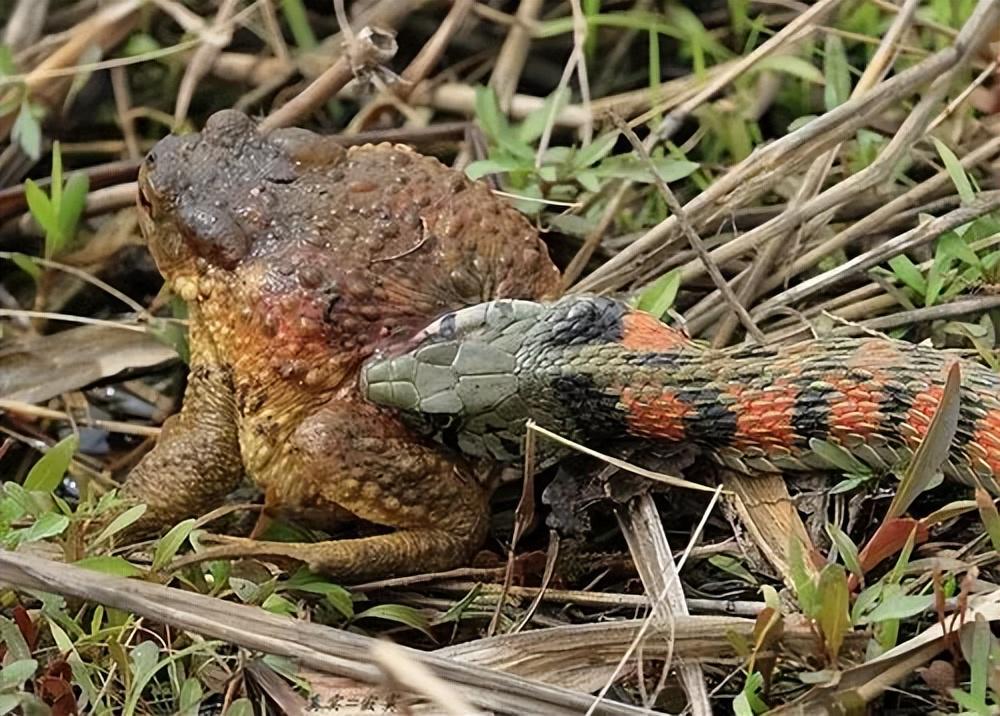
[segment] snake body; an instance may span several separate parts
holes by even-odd
[[[960,415],[950,454],[942,468],[946,475],[996,491],[1000,474],[1000,376],[982,365],[948,352],[883,338],[824,338],[786,346],[740,346],[719,350],[706,348],[651,316],[610,298],[582,296],[545,304],[522,301],[495,301],[448,314],[427,327],[399,355],[376,357],[363,371],[364,390],[371,401],[400,410],[418,428],[469,455],[512,461],[520,459],[526,423],[529,419],[570,439],[593,446],[624,438],[693,443],[718,462],[747,473],[831,468],[813,449],[815,439],[835,444],[874,469],[891,469],[908,460],[925,435],[942,396],[949,369],[957,361],[961,369]]]

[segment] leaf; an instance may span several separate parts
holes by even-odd
[[[124,558],[119,556],[103,555],[97,555],[78,560],[74,565],[94,571],[110,575],[131,578],[145,576],[145,572],[141,569]]]
[[[349,592],[341,586],[328,582],[322,577],[312,573],[305,569],[301,569],[282,585],[286,589],[322,595],[339,612],[346,618],[350,618],[354,616],[353,600]]]
[[[958,424],[960,405],[961,370],[957,360],[950,368],[940,402],[931,420],[927,432],[917,449],[908,467],[886,512],[887,517],[892,518],[901,516],[908,510],[914,499],[925,490],[948,457]]]
[[[177,524],[162,537],[157,545],[152,562],[151,568],[154,572],[163,568],[171,561],[197,524],[197,519],[191,518]]]
[[[6,44],[0,43],[0,77],[13,75],[17,73],[17,68],[11,50]]]
[[[74,652],[74,648],[73,643],[66,631],[53,620],[49,618],[48,622],[49,630],[55,644],[60,653],[67,654]]]
[[[86,200],[89,189],[89,179],[85,174],[77,172],[71,175],[67,181],[59,209],[59,220],[60,234],[67,243],[75,237],[78,223],[86,204]],[[59,246],[53,249],[53,255],[63,247]]]
[[[820,573],[818,592],[820,603],[817,621],[821,631],[830,661],[835,663],[845,636],[851,627],[849,611],[849,593],[846,573],[843,567],[837,564],[827,564]]]
[[[838,525],[831,523],[825,523],[826,530],[831,540],[836,546],[845,565],[851,572],[861,578],[864,573],[861,567],[859,557],[858,548],[851,539]]]
[[[871,475],[871,469],[843,447],[818,438],[810,438],[809,443],[810,450],[831,465],[850,475],[859,475],[867,477]]]
[[[975,493],[975,500],[984,526],[994,549],[1000,551],[1000,514],[989,494],[981,487],[977,487]]]
[[[433,640],[433,636],[429,630],[429,623],[427,619],[422,613],[411,607],[397,604],[380,604],[372,607],[356,615],[355,621],[370,618],[377,618],[402,624],[418,630]]]
[[[25,99],[22,103],[17,117],[11,129],[11,139],[18,144],[28,157],[35,161],[41,157],[41,126],[33,112],[29,101]]]
[[[25,197],[32,216],[47,234],[58,230],[58,218],[54,206],[49,198],[33,180],[29,179],[24,182]]]
[[[912,261],[904,255],[900,254],[892,258],[888,262],[895,276],[903,283],[915,291],[921,296],[925,295],[927,291],[927,283],[922,273]]]
[[[754,64],[754,70],[759,72],[768,71],[779,72],[821,85],[824,81],[823,74],[812,63],[799,57],[791,55],[774,55],[762,58]]]
[[[932,137],[936,148],[943,161],[946,170],[960,197],[962,202],[967,204],[975,201],[975,192],[971,182],[960,161],[951,149],[936,137]]]
[[[801,541],[796,535],[792,535],[789,547],[789,570],[800,608],[803,614],[809,617],[815,617],[818,606],[817,600],[818,596],[816,584],[811,574],[805,565],[803,545]]]
[[[743,688],[740,693],[733,702],[734,713],[738,716],[754,716],[755,714],[764,713],[768,708],[766,703],[760,698],[759,694],[763,686],[763,677],[760,673],[755,671],[749,674]]]
[[[63,515],[49,512],[44,514],[40,517],[29,527],[17,532],[17,543],[21,544],[35,542],[59,535],[69,526],[69,518]]]
[[[0,694],[0,716],[13,712],[17,708],[21,705],[20,695],[10,694]]]
[[[491,87],[477,86],[475,90],[474,105],[477,119],[487,137],[497,143],[503,134],[507,133],[509,126],[506,116],[501,112],[495,92]]]
[[[528,144],[535,142],[544,132],[546,126],[550,124],[567,103],[569,99],[569,92],[567,87],[560,87],[546,98],[542,106],[528,114],[518,128],[516,134],[517,139],[521,142]]]
[[[298,612],[296,605],[287,599],[277,594],[271,594],[261,603],[261,608],[272,613],[286,615],[294,615]]]
[[[179,700],[179,704],[182,711],[182,716],[197,716],[197,709],[203,697],[203,691],[199,679],[192,677],[188,677],[184,682],[181,688]]]
[[[915,595],[898,594],[885,599],[869,613],[863,617],[862,624],[876,623],[884,621],[905,619],[921,613],[934,604],[934,594]]]
[[[234,700],[224,712],[224,716],[254,716],[254,712],[252,704],[249,699],[244,697]]]
[[[51,447],[35,464],[29,472],[23,484],[24,490],[47,493],[51,493],[60,485],[78,445],[78,438],[74,435],[70,435]]]
[[[679,270],[675,269],[660,277],[641,292],[635,307],[651,314],[657,318],[662,318],[663,314],[673,306],[681,283],[681,274]]]
[[[33,659],[21,659],[12,662],[3,667],[0,671],[0,690],[8,690],[12,688],[19,688],[33,676],[38,667],[38,662]]]
[[[42,270],[32,257],[26,255],[21,253],[14,253],[11,258],[12,262],[36,281],[42,276]]]
[[[978,256],[966,242],[963,237],[954,232],[947,232],[938,239],[937,250],[947,257],[959,260],[970,266],[982,269],[982,263]]]
[[[8,658],[19,660],[29,659],[31,656],[31,650],[24,638],[23,634],[17,624],[12,620],[4,616],[0,616],[0,643],[6,646]]]
[[[826,33],[824,47],[824,76],[825,80],[824,93],[824,102],[827,112],[847,101],[850,97],[851,89],[850,70],[842,39],[834,33]]]
[[[93,541],[94,544],[98,544],[118,533],[122,531],[140,519],[147,510],[147,505],[143,504],[137,504],[128,509],[114,518]]]
[[[580,148],[573,156],[572,164],[575,168],[580,169],[588,167],[605,158],[615,146],[620,134],[619,130],[613,130],[594,139],[588,144]]]
[[[728,555],[718,554],[708,558],[709,563],[717,568],[730,574],[750,584],[757,585],[758,581],[738,560]]]
[[[526,164],[524,160],[512,157],[497,158],[478,160],[470,163],[465,170],[466,175],[472,180],[477,180],[488,174],[502,173],[521,170],[534,169],[530,164]]]
[[[890,518],[882,523],[868,542],[861,551],[859,558],[863,571],[867,573],[881,562],[902,549],[909,540],[912,533],[916,542],[925,542],[928,536],[928,529],[920,522],[911,518]]]
[[[627,180],[644,183],[652,183],[655,179],[647,164],[630,157],[624,160],[616,158],[604,162],[593,170],[600,176]],[[698,169],[700,165],[694,162],[667,157],[668,158],[656,158],[651,161],[656,172],[662,181],[669,183],[685,178]]]

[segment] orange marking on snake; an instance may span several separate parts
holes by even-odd
[[[829,432],[833,437],[842,440],[850,436],[858,436],[865,438],[877,434],[881,420],[878,385],[868,381],[860,381],[850,378],[835,378],[828,381],[844,397],[831,401],[829,415]]]
[[[684,418],[695,413],[694,408],[688,403],[680,399],[671,391],[667,390],[657,393],[648,390],[644,391],[625,386],[620,393],[620,401],[626,412],[630,432],[634,434],[674,441],[679,441],[685,438]]]
[[[650,314],[642,312],[626,313],[622,318],[623,335],[619,342],[621,346],[629,350],[640,351],[664,351],[676,349],[690,345],[691,341],[678,330],[668,327]]]
[[[932,418],[943,396],[943,386],[933,385],[915,396],[912,407],[907,415],[906,424],[912,429],[913,433],[905,437],[910,448],[915,448],[927,433]]]
[[[737,385],[730,385],[727,389],[727,393],[736,398],[732,408],[736,415],[736,431],[732,445],[740,450],[755,446],[768,452],[768,447],[794,448],[796,437],[792,422],[796,397],[800,389],[783,381],[762,390],[748,390]]]
[[[973,437],[973,443],[980,445],[985,451],[985,460],[994,475],[1000,475],[1000,410],[993,409],[987,412],[985,416],[978,422],[976,431]]]

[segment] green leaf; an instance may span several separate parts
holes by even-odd
[[[7,690],[20,687],[33,676],[38,667],[38,662],[33,659],[22,659],[9,663],[0,670],[0,689]]]
[[[903,283],[915,291],[921,296],[925,296],[927,289],[927,284],[921,271],[909,258],[901,254],[892,258],[888,262],[895,276]]]
[[[411,607],[397,604],[380,604],[372,607],[360,613],[355,617],[355,621],[370,618],[377,618],[402,624],[418,630],[433,639],[433,635],[429,632],[429,623],[427,619],[422,613]]]
[[[0,694],[0,716],[11,713],[21,705],[20,695],[12,694]]]
[[[754,70],[759,72],[766,71],[772,71],[779,72],[817,84],[822,84],[824,80],[822,72],[808,61],[794,55],[774,55],[765,57],[754,64]]]
[[[36,281],[42,276],[42,270],[36,262],[30,257],[21,253],[15,253],[11,258],[14,264]]]
[[[24,182],[25,197],[32,216],[47,234],[58,230],[58,218],[54,207],[49,198],[33,180],[29,179]]]
[[[631,157],[626,159],[615,158],[604,162],[592,171],[603,177],[623,179],[643,183],[650,183],[654,182],[654,177],[647,164]],[[669,183],[685,178],[693,173],[701,166],[697,163],[668,157],[651,159],[653,166],[657,174],[664,182]]]
[[[982,269],[982,263],[978,256],[966,242],[963,237],[954,232],[947,232],[940,237],[938,241],[936,252],[940,252],[944,257],[956,259],[970,266]]]
[[[720,554],[710,556],[708,560],[710,564],[721,570],[726,572],[750,584],[757,585],[758,581],[743,565],[740,561],[729,555]]]
[[[271,594],[261,603],[261,608],[272,613],[292,616],[297,613],[297,608],[295,604],[287,599],[277,594]]]
[[[29,472],[22,487],[27,491],[33,491],[51,493],[60,485],[66,473],[72,458],[78,447],[78,438],[71,434],[49,449],[35,464]]]
[[[103,555],[97,555],[78,560],[75,565],[86,569],[110,575],[131,578],[145,576],[145,572],[141,569],[124,558],[119,556]]]
[[[24,638],[17,624],[12,620],[4,616],[0,616],[0,642],[6,646],[8,658],[16,660],[24,660],[31,658],[31,651]]]
[[[35,542],[59,535],[69,526],[69,518],[63,515],[49,512],[44,514],[40,517],[29,527],[25,529],[17,531],[17,543],[21,544]]]
[[[852,455],[849,451],[839,445],[815,438],[810,438],[809,443],[810,450],[831,465],[850,475],[871,476],[871,469]]]
[[[113,519],[102,531],[95,539],[93,543],[98,544],[118,533],[130,526],[140,519],[147,510],[147,505],[143,504],[137,504],[128,509]]]
[[[734,713],[738,716],[753,716],[767,711],[769,706],[759,697],[764,683],[763,677],[759,672],[755,671],[748,675],[743,688],[733,703]]]
[[[655,281],[640,293],[636,306],[640,310],[646,311],[658,318],[662,317],[674,304],[681,282],[681,272],[676,269],[669,272]]]
[[[975,199],[975,193],[972,184],[959,159],[950,148],[934,136],[933,140],[936,148],[943,161],[945,168],[955,187],[963,203],[972,203]]]
[[[18,144],[28,157],[35,161],[41,157],[41,141],[42,137],[40,124],[33,111],[29,102],[25,99],[22,103],[17,117],[11,131],[11,139]]]
[[[72,640],[64,629],[51,618],[48,621],[49,629],[57,648],[61,654],[68,654],[74,652],[74,646]]]
[[[156,547],[151,567],[152,571],[158,571],[171,562],[198,522],[195,518],[190,518],[179,523],[169,530],[167,534],[162,537]]]
[[[89,188],[89,179],[85,174],[77,172],[71,175],[67,181],[59,209],[59,221],[60,233],[66,242],[71,241],[76,234],[78,223],[86,204],[86,200]],[[54,247],[53,254],[54,256],[62,247]]]
[[[10,48],[5,44],[0,43],[0,77],[8,76],[17,74],[17,68]]]
[[[789,564],[790,574],[797,597],[798,603],[803,614],[809,617],[815,617],[819,606],[818,601],[818,595],[816,583],[805,564],[805,560],[803,544],[797,536],[793,535],[790,540],[789,551]]]
[[[597,137],[588,144],[582,147],[574,154],[572,163],[575,168],[580,169],[588,167],[605,158],[613,149],[619,137],[620,133],[617,129]]]
[[[188,677],[184,682],[181,688],[179,699],[180,712],[179,716],[198,716],[198,707],[200,706],[203,696],[203,691],[200,683],[198,679],[193,677]]]
[[[254,716],[254,712],[252,702],[245,697],[234,700],[224,712],[224,716]]]
[[[921,613],[934,604],[934,594],[920,595],[912,595],[898,594],[887,598],[862,618],[861,624],[877,623],[884,621],[906,619]]]
[[[843,43],[839,35],[829,32],[825,35],[824,58],[824,76],[825,80],[824,93],[824,102],[826,110],[829,111],[849,100],[851,89],[851,82],[849,65]]]
[[[347,618],[353,617],[354,613],[353,601],[349,592],[341,586],[328,582],[322,577],[312,573],[305,569],[301,569],[282,585],[284,589],[322,595],[340,613]]]
[[[506,116],[501,112],[497,98],[493,89],[485,86],[477,86],[475,92],[474,105],[477,119],[484,133],[495,143],[499,142],[501,136],[507,133],[509,128]]]
[[[533,143],[541,137],[546,127],[565,106],[569,99],[569,90],[563,86],[548,96],[542,106],[528,114],[517,129],[516,136],[519,141],[528,144]]]
[[[989,654],[992,637],[989,623],[982,613],[976,613],[973,631],[972,652],[968,659],[970,670],[970,682],[969,693],[977,703],[985,703],[987,686],[990,674]]]
[[[864,575],[864,571],[861,566],[859,558],[859,552],[857,547],[851,539],[838,525],[831,523],[825,523],[826,530],[831,540],[836,546],[846,567],[855,575],[861,579]]]
[[[488,174],[501,173],[516,171],[533,170],[533,166],[525,163],[522,159],[511,157],[501,157],[498,158],[478,160],[470,163],[465,170],[467,177],[474,181],[479,179]]]
[[[818,589],[818,596],[820,603],[817,619],[831,661],[836,661],[845,636],[851,627],[849,611],[849,594],[847,576],[843,567],[838,564],[827,564],[820,573]]]
[[[1000,550],[1000,515],[995,504],[988,493],[979,486],[975,493],[978,510],[985,529],[989,537],[994,550]]]

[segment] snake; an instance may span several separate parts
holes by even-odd
[[[395,410],[419,433],[470,457],[512,463],[524,459],[525,432],[530,421],[569,440],[596,448],[629,438],[691,445],[725,467],[749,474],[833,469],[817,445],[833,444],[872,470],[892,471],[911,461],[942,401],[949,372],[957,362],[960,376],[958,421],[941,471],[950,478],[1000,493],[1000,374],[958,353],[879,336],[830,336],[781,345],[741,344],[715,350],[618,298],[575,294],[547,304],[522,300],[494,300],[442,315],[392,353],[375,355],[361,370],[362,390],[370,402]]]

